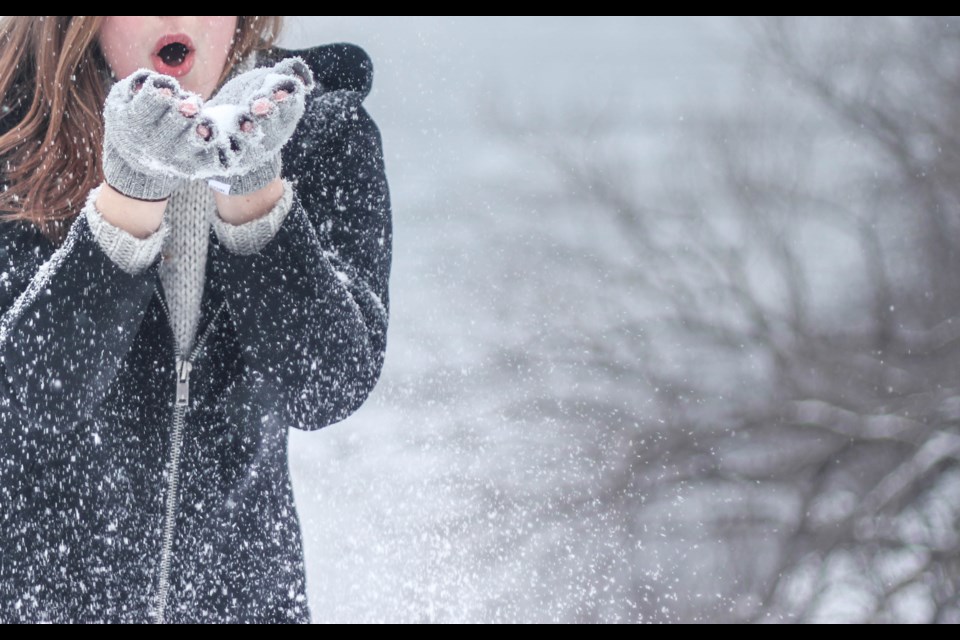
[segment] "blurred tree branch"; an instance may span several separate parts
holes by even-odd
[[[550,226],[559,242],[545,258],[574,302],[546,319],[550,331],[503,348],[503,359],[553,371],[570,385],[558,396],[555,387],[508,401],[506,414],[547,417],[576,430],[601,477],[601,495],[586,493],[566,504],[587,521],[615,522],[638,621],[661,619],[665,600],[680,620],[740,621],[899,620],[960,621],[960,433],[960,383],[957,376],[960,299],[960,19],[939,17],[819,18],[772,17],[743,22],[753,48],[748,64],[751,91],[737,113],[709,109],[677,125],[676,157],[662,162],[659,180],[631,142],[643,126],[619,105],[565,114],[559,121],[516,117],[502,101],[485,104],[489,127],[539,161],[546,171],[540,190],[518,181],[504,199],[522,198],[541,213],[531,227]],[[686,572],[669,584],[652,583],[643,546],[676,509],[691,519],[679,540]],[[525,288],[503,304],[556,305],[555,287],[537,295]],[[712,602],[687,597],[693,593],[722,594]],[[599,612],[582,611],[581,620],[597,619]]]

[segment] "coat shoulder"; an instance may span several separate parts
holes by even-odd
[[[257,53],[257,66],[268,66],[292,56],[298,56],[304,59],[313,72],[315,79],[320,86],[322,93],[338,90],[347,90],[356,92],[362,100],[366,98],[372,88],[373,66],[371,58],[361,46],[346,42],[336,42],[300,49],[289,49],[275,46]]]

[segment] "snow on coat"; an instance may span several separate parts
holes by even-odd
[[[84,216],[76,217],[62,246],[56,247],[26,221],[0,222],[0,622],[309,622],[302,540],[287,462],[288,428],[314,431],[347,418],[364,403],[378,381],[385,358],[392,242],[391,208],[379,129],[362,104],[372,83],[372,62],[362,48],[347,42],[300,50],[272,49],[259,55],[260,66],[297,54],[308,62],[320,87],[310,95],[306,112],[282,153],[282,177],[295,183],[293,206],[274,238],[257,254],[234,254],[221,245],[212,229],[197,341],[188,370],[178,359],[158,277],[159,258],[144,272],[131,276],[112,262],[95,241]]]

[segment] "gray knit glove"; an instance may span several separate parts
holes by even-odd
[[[292,135],[305,110],[306,96],[316,88],[312,72],[301,57],[292,57],[283,60],[270,67],[256,68],[232,78],[210,99],[204,103],[200,116],[206,122],[213,121],[213,139],[216,144],[219,162],[209,169],[201,168],[195,176],[206,178],[212,188],[230,195],[247,194],[261,189],[279,175],[281,166],[280,150]]]
[[[183,180],[192,177],[199,167],[212,165],[216,152],[208,125],[200,115],[202,101],[199,95],[184,90],[174,78],[145,69],[140,69],[113,85],[105,102],[103,119],[105,124],[103,166],[106,182],[117,191],[134,198],[146,200],[163,200],[181,185]]]

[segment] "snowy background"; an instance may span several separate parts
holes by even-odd
[[[950,211],[941,238],[956,227],[944,176],[938,196],[890,178],[926,174],[948,146],[915,119],[899,130],[882,116],[937,102],[923,87],[931,68],[945,70],[940,98],[960,79],[960,46],[953,25],[924,21],[785,21],[772,45],[801,70],[797,75],[757,62],[744,18],[446,18],[288,17],[281,45],[294,48],[344,40],[361,45],[374,61],[374,83],[365,105],[381,129],[393,205],[394,245],[388,349],[382,380],[368,402],[351,418],[315,433],[291,432],[290,460],[306,543],[310,602],[316,622],[628,622],[758,620],[957,620],[958,402],[948,358],[939,358],[941,377],[924,376],[906,340],[953,317],[950,304],[935,305],[957,278],[933,278],[949,262],[923,264],[929,240],[920,210]],[[960,98],[935,121],[952,122]]]

